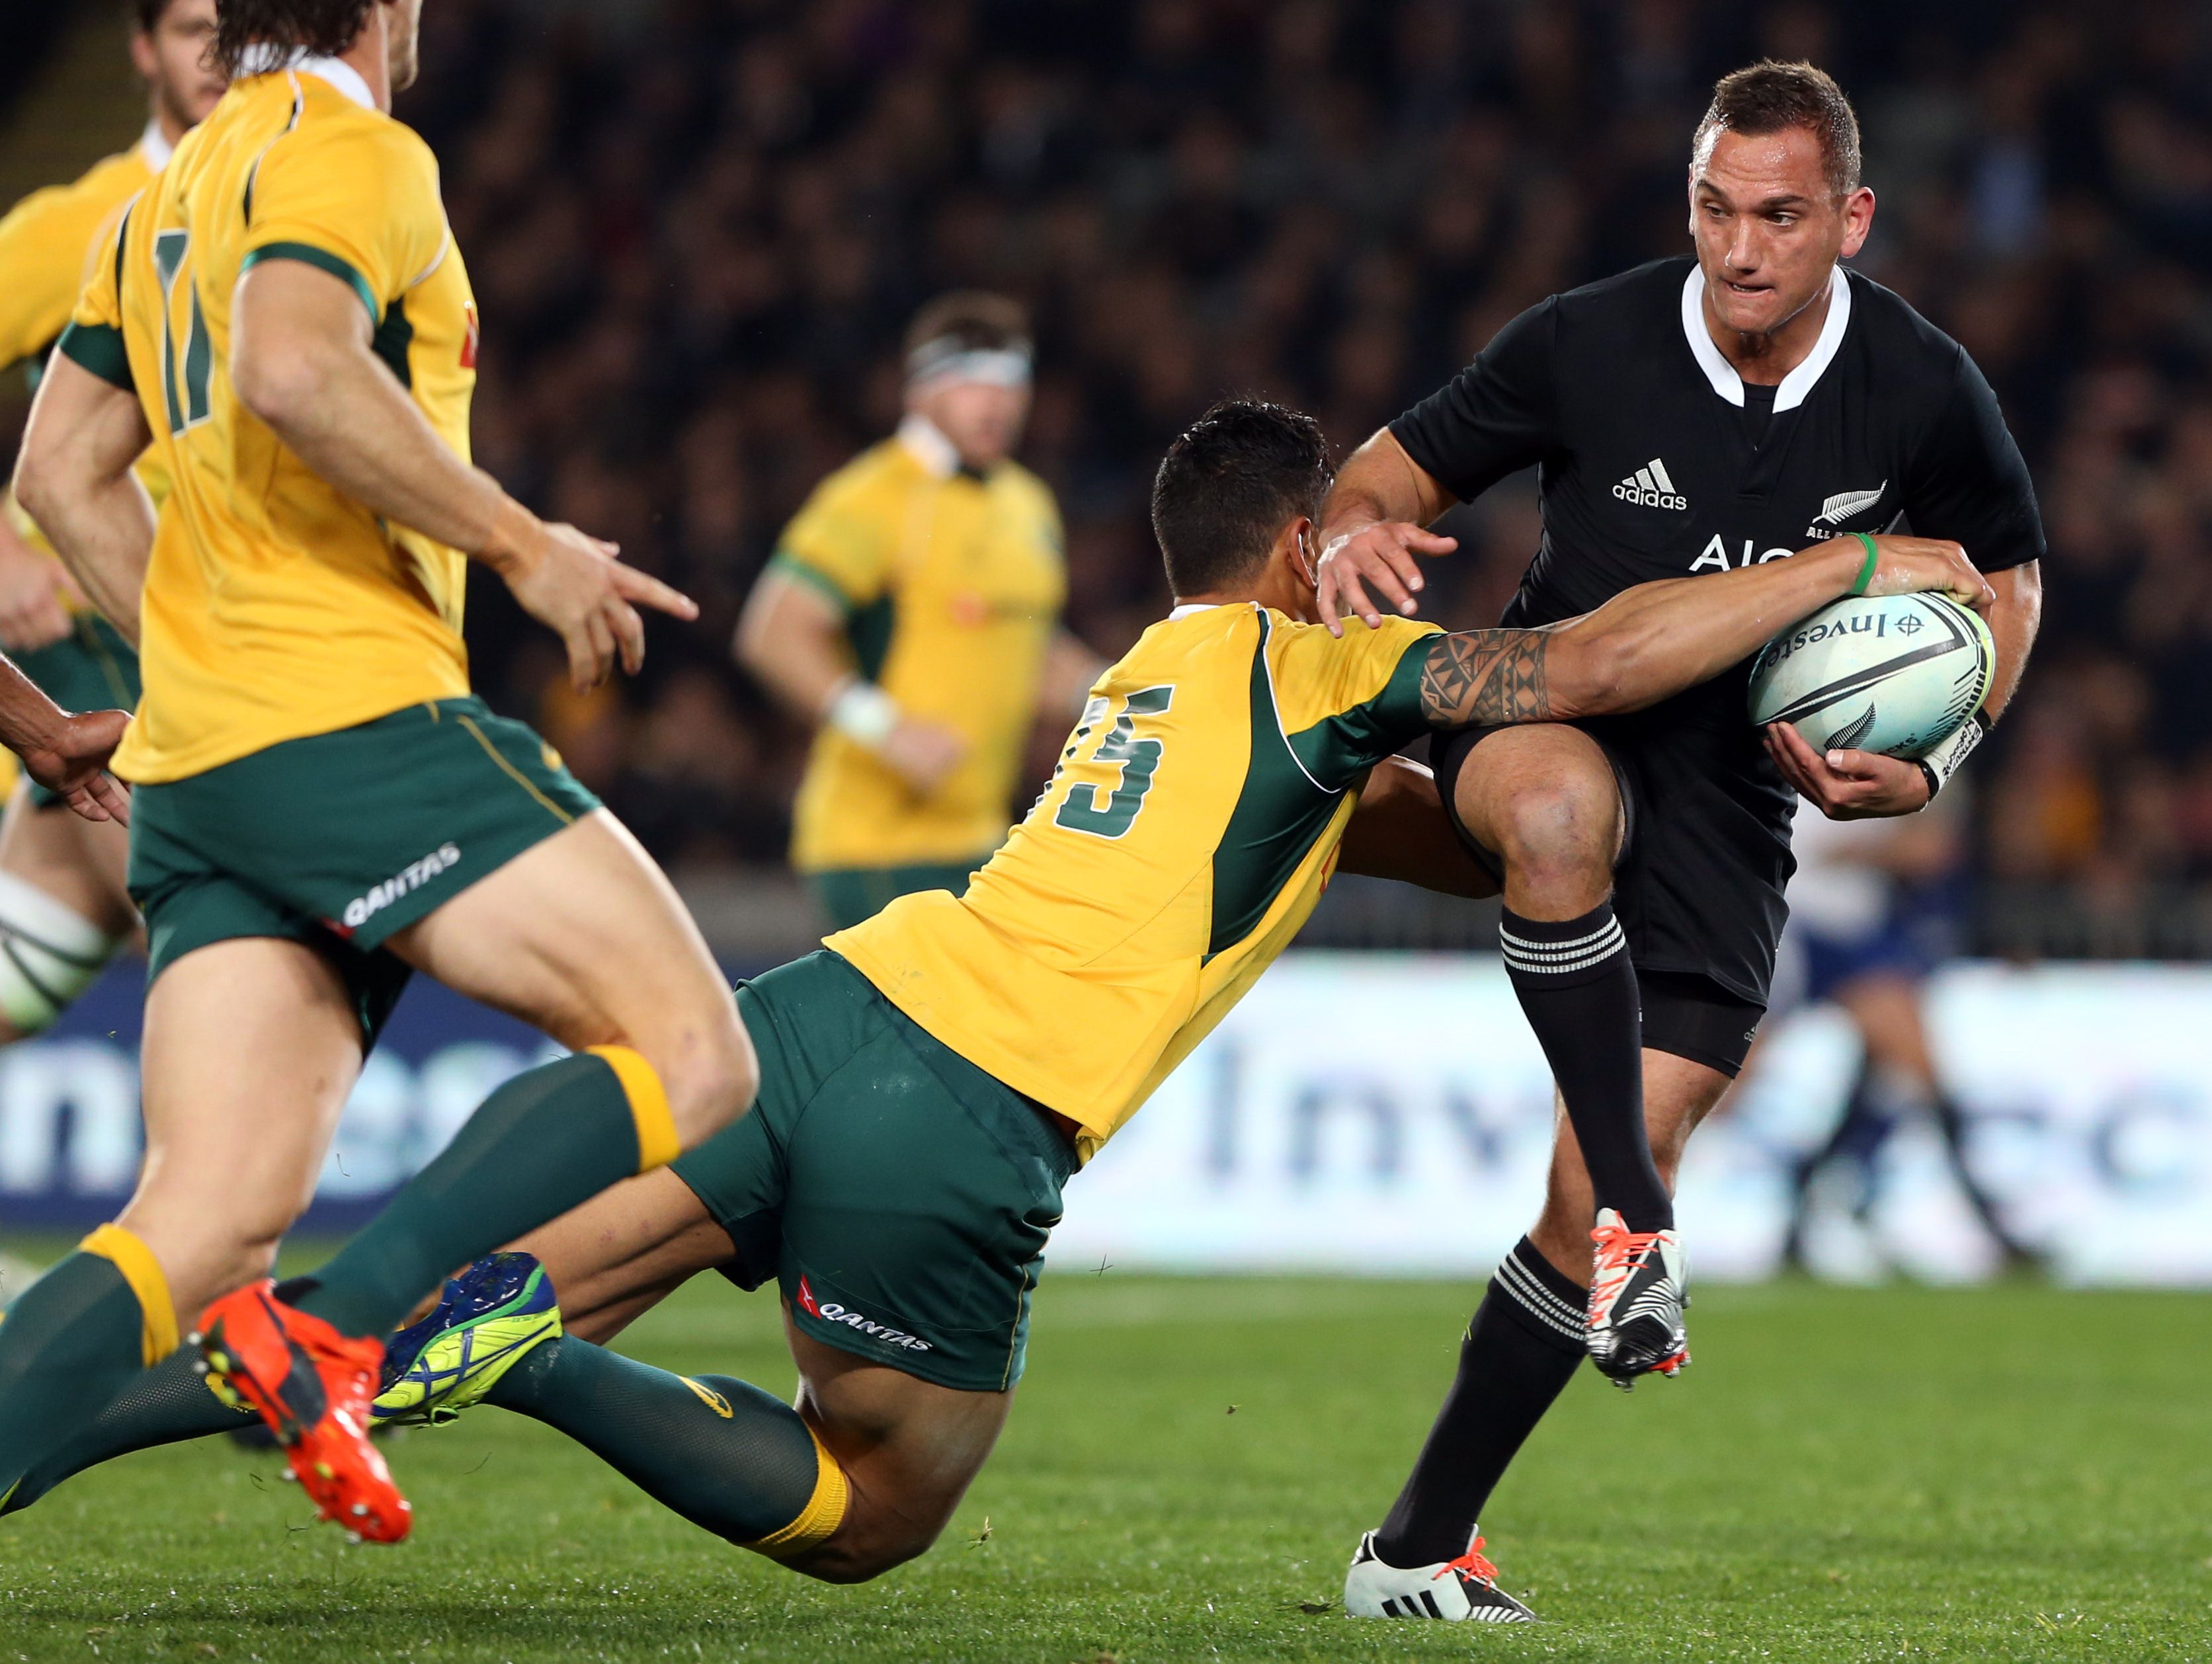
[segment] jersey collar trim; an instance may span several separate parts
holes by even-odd
[[[336,58],[310,53],[301,49],[286,49],[272,44],[262,44],[248,47],[240,60],[239,75],[241,79],[248,76],[285,71],[317,76],[367,110],[378,110],[374,95],[365,79],[354,68]]]
[[[158,173],[165,167],[173,154],[173,147],[167,139],[157,119],[149,119],[137,147],[140,155],[150,171]]]
[[[1183,603],[1174,607],[1167,616],[1167,622],[1173,622],[1226,604],[1212,603]]]
[[[959,471],[960,459],[956,446],[936,425],[918,413],[909,413],[902,419],[896,432],[896,439],[931,476],[939,479],[950,479]]]
[[[1777,389],[1773,411],[1778,415],[1799,407],[1838,354],[1850,322],[1850,290],[1848,278],[1840,264],[1832,270],[1829,310],[1820,334],[1806,359],[1785,376]],[[1682,294],[1680,314],[1684,336],[1698,364],[1719,397],[1741,409],[1746,404],[1741,378],[1714,343],[1705,325],[1702,305],[1706,285],[1701,268],[1693,263],[1686,277]]]

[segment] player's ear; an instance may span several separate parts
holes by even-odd
[[[1308,592],[1316,589],[1318,551],[1316,528],[1311,518],[1301,515],[1288,524],[1279,535],[1270,559],[1288,562],[1302,587]]]
[[[1856,256],[1864,246],[1869,234],[1875,208],[1875,196],[1870,188],[1862,185],[1848,195],[1843,204],[1844,235],[1839,252],[1840,258],[1848,258]]]

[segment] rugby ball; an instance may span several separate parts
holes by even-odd
[[[1848,598],[1834,603],[1775,637],[1755,659],[1750,677],[1749,716],[1755,725],[1789,721],[1815,750],[1851,749],[1909,759],[1923,756],[1972,717],[1989,695],[1995,668],[1994,642],[1984,622],[1970,610],[1936,593]]]

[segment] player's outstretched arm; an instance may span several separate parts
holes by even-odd
[[[1408,616],[1418,610],[1414,597],[1424,586],[1415,557],[1447,554],[1456,549],[1456,540],[1424,529],[1458,500],[1413,459],[1387,428],[1376,433],[1346,460],[1323,505],[1316,538],[1322,551],[1316,568],[1317,614],[1333,635],[1341,635],[1343,614],[1358,615],[1370,628],[1379,627],[1382,604]]]
[[[505,493],[489,475],[466,464],[447,446],[372,348],[373,321],[350,284],[300,260],[259,262],[239,282],[234,297],[230,372],[240,399],[318,475],[384,519],[461,551],[497,570],[526,610],[562,636],[579,690],[602,682],[617,660],[634,675],[644,662],[644,631],[638,604],[689,621],[698,614],[692,601],[644,574],[619,564],[617,549],[566,525],[548,525]]]
[[[140,595],[155,532],[155,507],[132,469],[151,440],[142,406],[134,392],[115,386],[58,351],[49,361],[19,453],[15,488],[18,501],[46,535],[88,598],[135,644],[138,634]]]
[[[72,714],[60,709],[9,659],[0,654],[0,742],[18,756],[33,779],[64,799],[73,811],[88,820],[129,822],[128,791],[105,770],[131,720],[128,713],[114,710]]]
[[[1635,711],[1711,678],[1753,654],[1773,635],[1827,604],[1854,592],[1865,563],[1865,548],[1856,537],[1829,540],[1791,558],[1723,574],[1659,581],[1628,589],[1591,613],[1541,629],[1494,629],[1443,636],[1429,648],[1420,685],[1425,715],[1437,727],[1563,720]],[[1881,536],[1875,539],[1879,560],[1864,592],[1878,595],[1936,590],[1985,612],[1992,603],[1991,588],[1954,542]]]

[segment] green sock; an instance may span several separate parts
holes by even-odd
[[[94,1418],[25,1472],[14,1492],[0,1502],[0,1515],[25,1509],[73,1475],[108,1460],[143,1448],[259,1424],[253,1412],[225,1406],[208,1388],[197,1367],[198,1351],[187,1348],[137,1374]]]
[[[62,1260],[18,1297],[0,1326],[0,1503],[4,1503],[28,1470],[63,1445],[146,1367],[149,1318],[123,1266],[100,1253],[78,1250]],[[168,1325],[173,1339],[173,1316],[164,1311],[156,1321]]]
[[[611,1184],[672,1158],[678,1147],[665,1096],[649,1065],[628,1048],[604,1048],[561,1059],[513,1078],[489,1096],[449,1145],[315,1276],[315,1287],[295,1303],[350,1336],[380,1335],[401,1323],[417,1302],[459,1267],[559,1216]]]
[[[811,1433],[795,1411],[754,1386],[724,1376],[687,1378],[638,1362],[570,1336],[535,1347],[491,1388],[485,1400],[543,1422],[580,1442],[659,1501],[691,1521],[732,1542],[787,1555],[828,1536],[845,1511],[842,1473],[819,1454]]]

